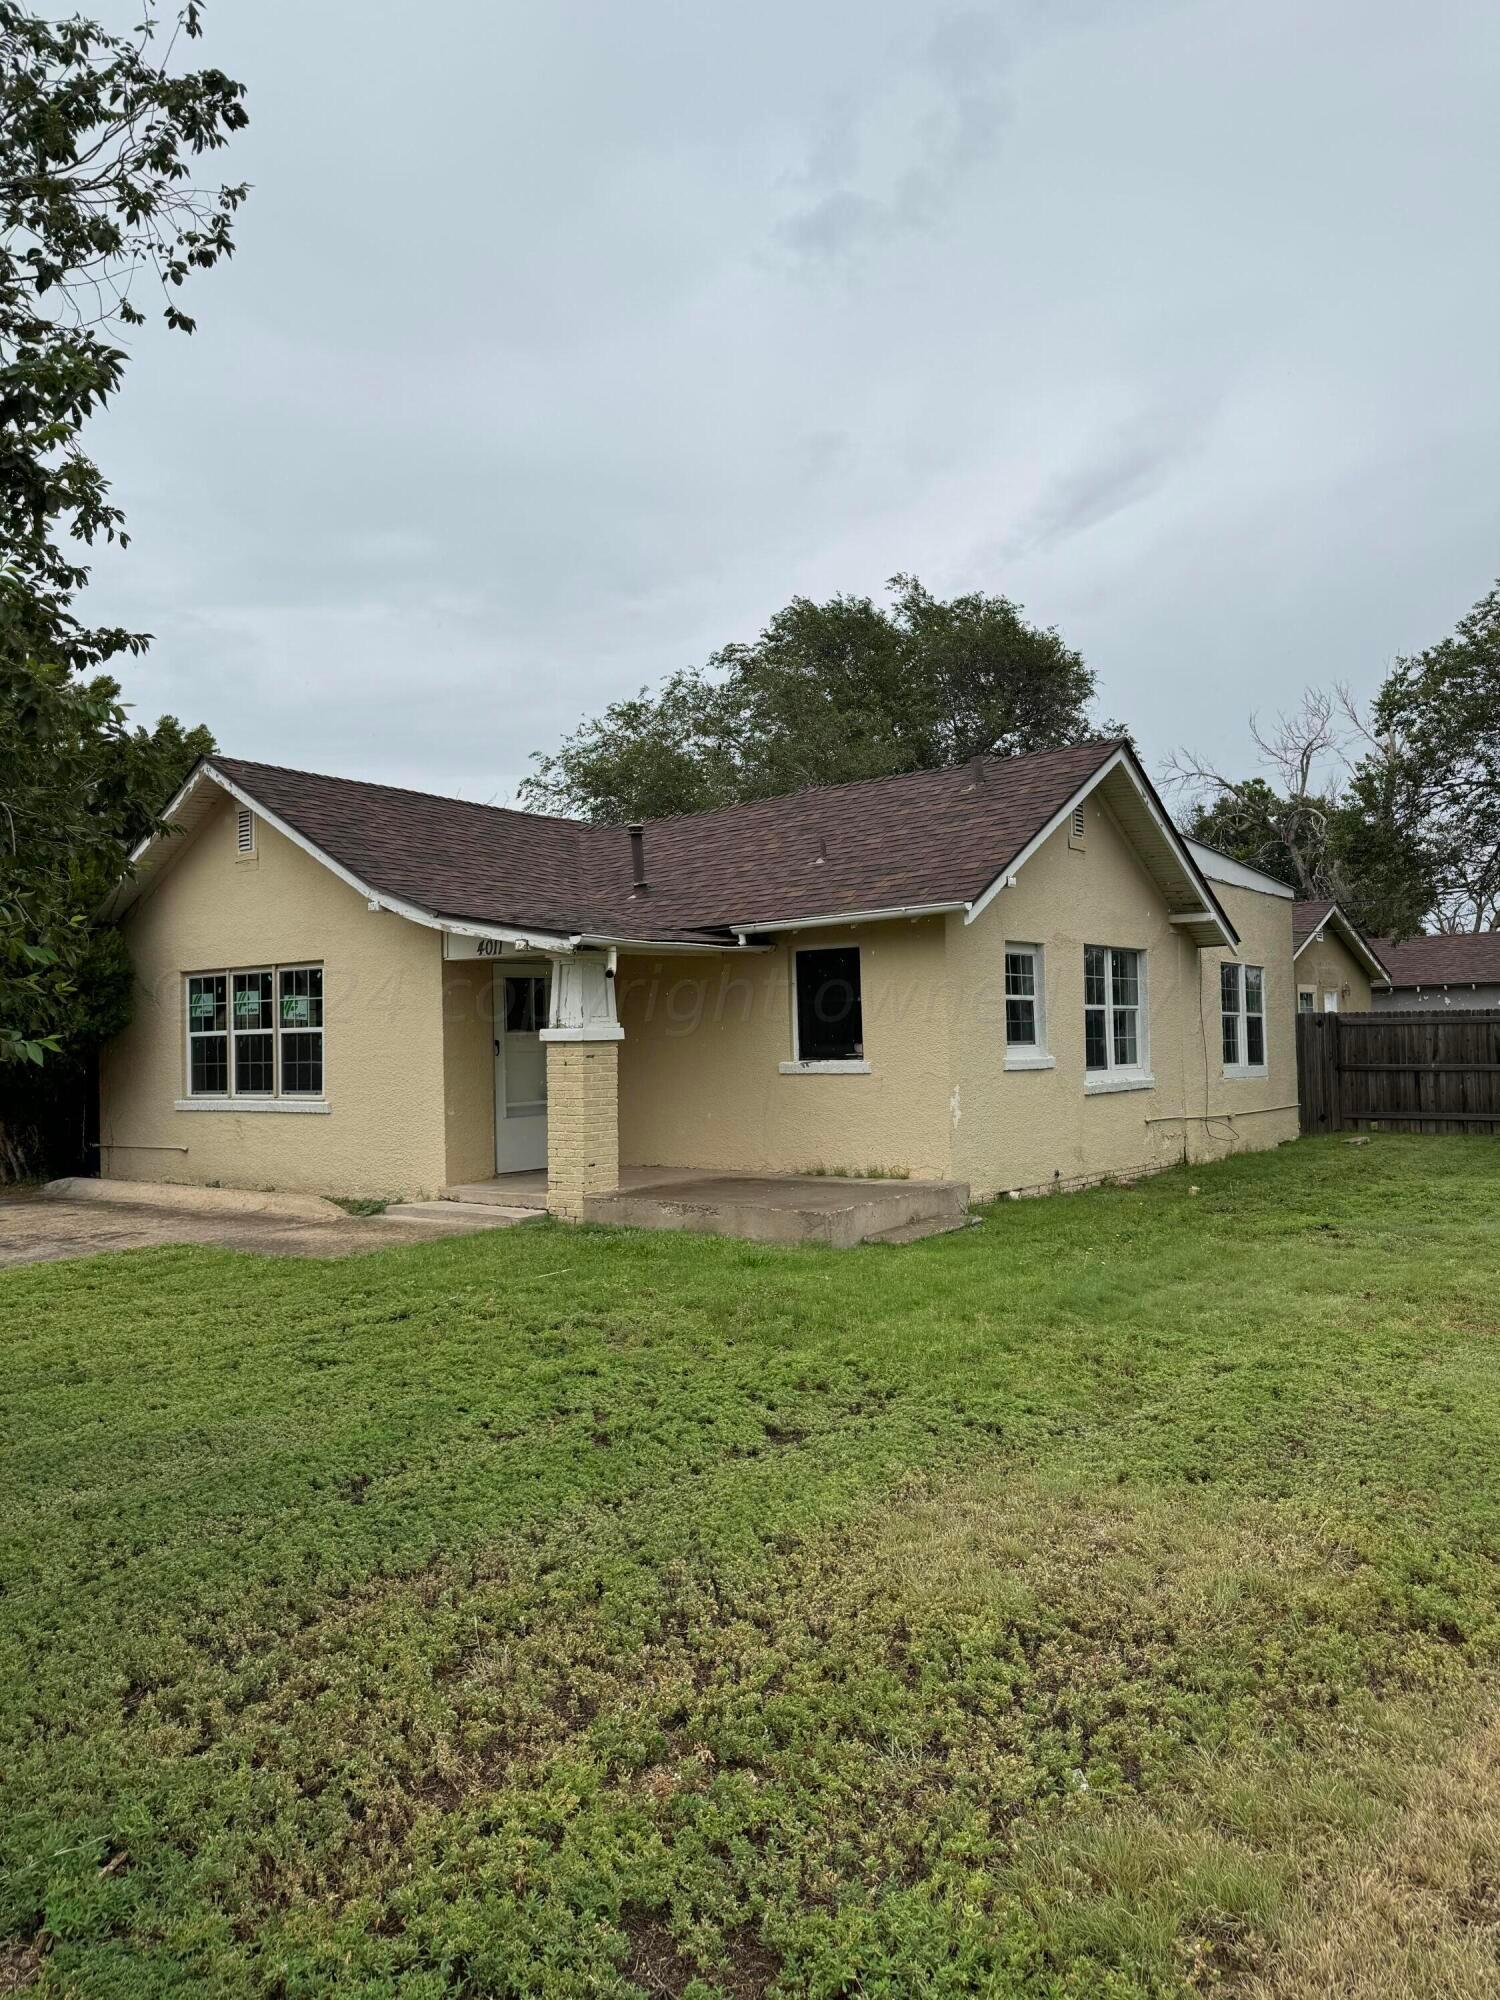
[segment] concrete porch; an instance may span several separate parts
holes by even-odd
[[[869,1242],[901,1243],[959,1228],[965,1223],[969,1191],[966,1184],[948,1181],[846,1179],[827,1176],[737,1176],[701,1169],[626,1167],[619,1170],[619,1191],[585,1197],[583,1220],[637,1228],[683,1230],[779,1244],[814,1243],[842,1249]],[[547,1173],[538,1170],[448,1187],[444,1199],[517,1208],[547,1208]]]

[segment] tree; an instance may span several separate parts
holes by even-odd
[[[176,76],[168,69],[178,40],[201,35],[201,6],[189,0],[158,58],[156,20],[148,14],[133,36],[115,36],[87,18],[47,21],[9,0],[0,4],[0,341],[0,542],[17,588],[5,595],[8,646],[79,669],[145,644],[143,635],[78,625],[71,606],[88,573],[64,541],[126,540],[122,517],[97,466],[80,449],[81,427],[120,387],[126,358],[113,336],[147,318],[134,293],[146,278],[160,285],[162,315],[171,329],[191,333],[194,324],[177,298],[187,277],[232,253],[232,221],[248,190],[243,184],[206,190],[194,185],[190,161],[221,146],[247,122],[242,87],[213,68]]]
[[[606,822],[690,812],[818,785],[960,763],[979,753],[1009,755],[1087,738],[1096,676],[1054,630],[1036,628],[1009,599],[977,592],[942,601],[905,574],[892,577],[890,605],[840,594],[821,604],[799,596],[775,614],[755,641],[724,645],[702,666],[673,673],[655,695],[645,690],[586,722],[552,755],[538,755],[521,794],[535,808]]]
[[[1435,892],[1432,858],[1412,809],[1401,740],[1376,718],[1365,719],[1348,689],[1306,691],[1298,708],[1265,726],[1252,715],[1249,728],[1265,775],[1234,778],[1208,760],[1180,749],[1167,766],[1167,783],[1187,796],[1186,833],[1288,884],[1300,898],[1337,900],[1364,928],[1376,935],[1406,936],[1418,928]]]
[[[1459,622],[1453,634],[1417,655],[1396,660],[1372,707],[1375,725],[1401,746],[1393,783],[1400,788],[1403,812],[1410,817],[1433,860],[1434,890],[1430,915],[1443,931],[1477,931],[1500,927],[1500,586],[1499,582]]]
[[[246,124],[242,87],[214,68],[174,72],[177,44],[201,36],[201,5],[188,0],[162,45],[154,16],[123,37],[84,17],[48,22],[12,0],[0,0],[0,550],[0,1068],[6,1077],[2,1161],[19,1172],[33,1140],[95,1043],[121,1025],[130,985],[120,940],[93,921],[98,904],[208,736],[165,717],[152,732],[128,726],[117,681],[91,671],[118,653],[143,650],[148,636],[80,622],[74,604],[89,575],[80,551],[101,539],[126,541],[123,520],[98,467],[82,450],[82,427],[120,387],[127,356],[117,340],[147,320],[137,292],[145,280],[157,283],[168,328],[193,331],[179,298],[186,279],[232,253],[232,221],[248,190],[243,186],[199,187],[192,166]]]

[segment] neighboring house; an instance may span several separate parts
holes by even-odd
[[[1375,944],[1389,976],[1389,985],[1375,989],[1375,1009],[1500,1008],[1500,931],[1415,937],[1404,941],[1378,940]]]
[[[634,828],[590,825],[217,756],[197,765],[112,901],[138,972],[137,1014],[101,1062],[102,1172],[114,1176],[375,1194],[416,1193],[545,1166],[550,1208],[570,1218],[616,1185],[619,1165],[722,1169],[737,1174],[883,1173],[968,1182],[976,1194],[1067,1186],[1288,1140],[1297,1132],[1291,903],[1282,885],[1181,838],[1127,743],[1115,741],[821,789]]]
[[[1385,979],[1387,973],[1379,952],[1335,901],[1323,899],[1295,902],[1292,913],[1297,1012],[1369,1012],[1375,985]]]

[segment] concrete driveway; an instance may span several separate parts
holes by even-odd
[[[538,1211],[444,1202],[395,1205],[380,1217],[352,1217],[317,1197],[122,1182],[58,1181],[38,1190],[0,1191],[0,1266],[63,1259],[165,1244],[203,1243],[268,1255],[332,1258],[538,1220]]]

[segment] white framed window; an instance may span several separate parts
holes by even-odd
[[[275,1068],[273,991],[274,975],[270,968],[235,972],[231,979],[231,994],[234,1095],[267,1096],[274,1094]]]
[[[1299,1013],[1312,1013],[1316,1011],[1316,989],[1312,987],[1299,987],[1297,995],[1297,1009]]]
[[[1052,1068],[1055,1064],[1047,1049],[1044,962],[1043,948],[1039,945],[1007,941],[1004,948],[1005,1068],[1010,1069]]]
[[[282,967],[279,974],[279,1042],[280,1091],[283,1096],[322,1096],[324,1075],[323,1040],[323,971],[321,966]]]
[[[227,974],[221,973],[192,975],[187,979],[188,1091],[193,1096],[223,1096],[229,1088],[227,1029]]]
[[[779,1065],[782,1074],[821,1073],[870,1073],[864,1049],[860,952],[857,946],[805,948],[794,951],[792,967],[793,996],[793,1061]]]
[[[1266,1054],[1264,1004],[1264,968],[1231,961],[1221,964],[1221,1037],[1224,1073],[1231,1077],[1266,1075]]]
[[[1147,1088],[1155,1084],[1149,1068],[1149,1040],[1146,1001],[1146,952],[1135,948],[1089,945],[1084,950],[1085,1089],[1089,1091]]]
[[[236,1110],[324,1110],[323,968],[319,965],[230,969],[186,975],[186,1096],[178,1101],[178,1109],[206,1109],[232,1104]]]

